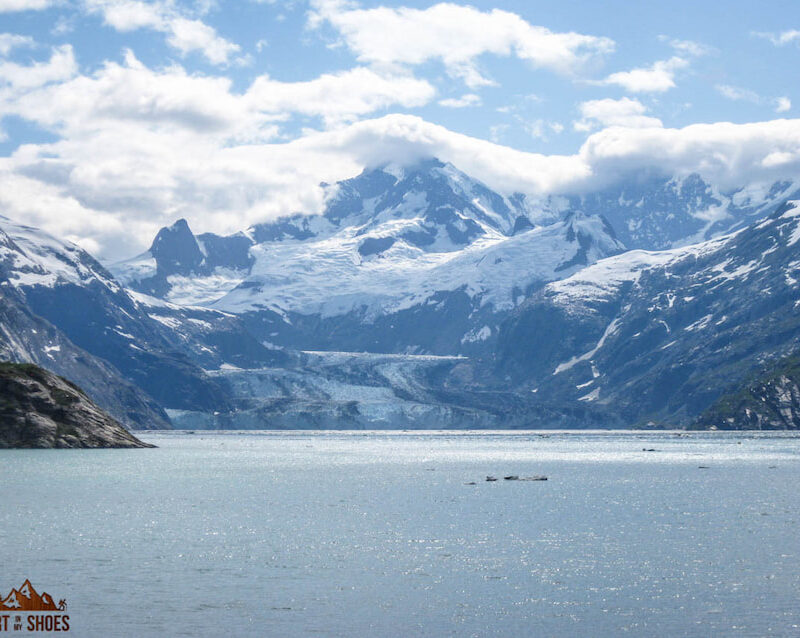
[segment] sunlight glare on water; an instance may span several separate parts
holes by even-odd
[[[158,450],[0,451],[3,506],[0,515],[0,543],[3,547],[2,594],[29,578],[35,585],[67,600],[74,636],[618,636],[783,636],[800,634],[800,437],[791,434],[592,432],[432,432],[246,432],[191,433],[141,433]],[[503,481],[505,475],[547,475],[548,481]]]

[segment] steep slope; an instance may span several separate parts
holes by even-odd
[[[510,379],[522,389],[535,390],[538,396],[564,403],[580,401],[610,406],[632,424],[647,419],[685,425],[728,389],[734,389],[764,361],[795,351],[800,343],[800,317],[796,311],[800,298],[800,262],[797,258],[797,243],[800,239],[800,210],[789,202],[765,220],[726,237],[681,249],[655,253],[635,251],[603,260],[565,280],[551,283],[530,299],[504,326],[499,341],[495,372]]]
[[[135,448],[154,447],[140,441],[91,401],[83,391],[68,381],[34,365],[24,364],[0,363],[0,448]]]
[[[175,347],[189,356],[192,361],[207,371],[227,366],[250,368],[285,366],[293,362],[293,356],[283,349],[260,342],[246,329],[242,321],[232,314],[197,306],[182,306],[132,291],[128,291],[136,306],[152,320],[162,325],[170,341]]]
[[[217,368],[231,358],[254,365],[273,365],[282,355],[265,347],[251,337],[235,317],[204,309],[159,309],[151,318],[152,305],[144,299],[134,300],[98,262],[77,246],[57,240],[41,231],[0,218],[0,281],[16,292],[30,313],[52,324],[74,344],[110,364],[129,381],[144,390],[162,406],[175,408],[192,407],[212,410],[229,408],[229,400],[223,388],[205,372],[204,367]],[[50,350],[55,361],[61,356],[57,350]],[[17,342],[31,337],[17,333]]]
[[[93,400],[113,417],[127,427],[133,429],[167,429],[171,427],[166,413],[150,396],[122,377],[118,370],[108,363],[75,346],[63,333],[42,318],[35,316],[25,304],[19,292],[9,286],[0,286],[0,360],[22,363],[34,363],[68,379],[79,379],[86,392]]]
[[[795,353],[769,365],[766,370],[747,380],[740,390],[724,395],[705,411],[692,426],[694,429],[773,430],[800,430],[800,357]]]
[[[129,380],[143,389],[162,405],[173,403],[180,405],[199,404],[210,408],[225,405],[225,396],[187,356],[173,347],[161,325],[151,320],[133,301],[106,270],[87,253],[76,246],[59,241],[37,229],[17,224],[2,217],[0,221],[0,279],[18,290],[33,313],[57,327],[76,345],[109,362]]]

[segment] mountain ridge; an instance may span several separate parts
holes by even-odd
[[[721,193],[698,176],[650,178],[577,200],[540,202],[494,193],[453,166],[432,160],[407,167],[381,166],[329,187],[328,205],[320,215],[293,215],[228,236],[195,235],[185,219],[159,231],[148,252],[106,270],[77,247],[0,219],[6,242],[0,244],[0,276],[22,310],[56,330],[150,397],[181,427],[346,427],[620,427],[651,423],[685,428],[725,392],[733,392],[752,369],[794,350],[800,329],[793,320],[796,291],[796,203],[779,206],[776,199],[794,190],[794,181]],[[69,357],[33,334],[33,323],[19,322],[16,331],[3,328],[22,355],[65,366]],[[653,241],[663,229],[664,250],[629,249],[610,219],[615,217],[629,241]],[[74,373],[92,378],[88,370],[73,366]]]

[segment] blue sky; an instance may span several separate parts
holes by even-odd
[[[637,162],[659,162],[666,143],[688,148],[663,162],[665,171],[709,169],[721,184],[763,178],[758,171],[795,170],[800,51],[800,4],[784,1],[723,3],[598,1],[352,2],[345,0],[200,0],[196,2],[119,0],[0,0],[0,204],[7,215],[26,218],[104,255],[142,246],[157,227],[185,215],[198,230],[227,231],[295,210],[309,211],[322,205],[318,183],[347,177],[367,164],[432,153],[458,158],[494,188],[545,194],[604,179]],[[698,134],[697,123],[714,125]]]

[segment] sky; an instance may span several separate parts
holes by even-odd
[[[534,197],[598,188],[646,166],[671,175],[698,171],[723,190],[795,175],[800,167],[800,5],[795,1],[666,2],[617,0],[477,0],[473,2],[306,0],[0,0],[0,214],[73,240],[107,262],[128,257],[146,248],[159,228],[184,216],[195,231],[232,232],[291,212],[319,212],[326,196],[319,184],[351,177],[366,167],[433,156],[449,161],[504,194],[522,192]]]

